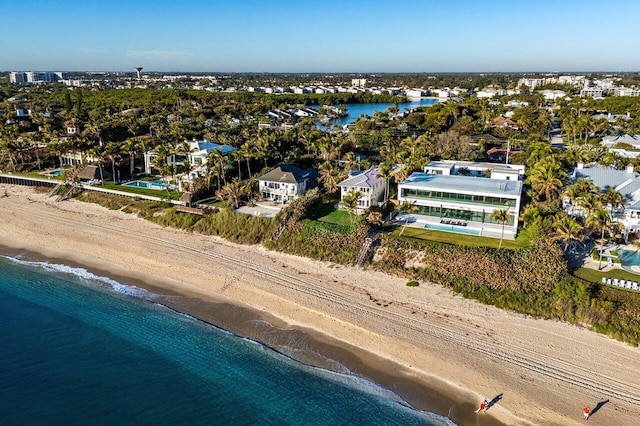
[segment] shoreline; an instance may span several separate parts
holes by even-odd
[[[84,269],[97,276],[109,278],[127,286],[133,286],[151,292],[155,297],[148,302],[159,304],[175,312],[189,315],[207,324],[230,332],[239,337],[253,340],[291,359],[309,366],[364,379],[394,393],[413,409],[430,412],[438,416],[452,420],[459,426],[478,423],[470,422],[476,416],[460,415],[466,412],[472,413],[476,406],[471,402],[457,402],[466,399],[463,392],[427,384],[414,378],[399,365],[392,366],[393,373],[384,372],[389,368],[389,361],[367,351],[339,341],[310,328],[300,326],[292,327],[276,316],[248,307],[220,300],[206,300],[170,289],[165,286],[154,284],[150,278],[157,280],[159,277],[133,278],[112,265],[87,264],[78,258],[51,253],[45,254],[36,250],[24,248],[19,244],[9,245],[0,236],[0,255],[30,262],[57,264]],[[485,420],[479,425],[498,426],[506,424],[485,414]],[[461,413],[449,419],[453,408]],[[301,348],[291,347],[292,340]]]
[[[406,287],[406,280],[367,269],[325,263],[277,252],[270,252],[260,246],[239,246],[221,239],[155,225],[136,216],[73,200],[58,203],[25,187],[0,186],[9,190],[9,196],[0,198],[0,221],[3,229],[0,244],[18,246],[50,258],[68,259],[105,275],[143,281],[157,289],[166,289],[168,299],[178,302],[184,294],[189,301],[200,299],[222,304],[225,309],[214,309],[202,302],[182,302],[191,310],[202,309],[204,315],[220,313],[219,324],[226,317],[232,326],[220,326],[238,335],[231,327],[240,325],[238,309],[246,309],[273,324],[277,331],[266,335],[291,335],[318,348],[324,359],[334,357],[349,367],[352,374],[362,376],[398,394],[413,407],[448,416],[460,425],[529,424],[581,425],[581,409],[608,398],[612,400],[591,419],[599,424],[633,425],[640,416],[640,395],[636,389],[640,379],[640,351],[586,329],[554,321],[537,320],[453,295],[448,289],[425,282],[415,288]],[[486,414],[479,416],[472,412],[484,396],[490,399],[501,394],[505,397]],[[443,396],[440,408],[430,406],[425,388]],[[277,349],[278,343],[255,339]]]

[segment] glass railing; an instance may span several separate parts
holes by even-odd
[[[427,196],[423,195],[408,193],[403,194],[404,199],[405,198],[421,199],[433,201],[441,201],[452,202],[476,205],[484,205],[501,206],[516,207],[516,200],[508,199],[487,199],[477,200],[465,198],[461,198],[448,196],[435,196],[431,195]]]

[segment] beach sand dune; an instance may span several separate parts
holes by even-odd
[[[420,287],[406,287],[405,280],[377,272],[319,262],[265,250],[258,246],[238,246],[219,239],[161,227],[131,215],[72,200],[59,203],[23,187],[0,186],[0,194],[6,189],[9,197],[0,197],[0,244],[17,250],[22,249],[73,262],[125,279],[139,280],[167,293],[167,300],[177,293],[204,300],[203,304],[187,303],[175,307],[262,341],[305,361],[304,349],[310,346],[323,355],[309,362],[335,368],[366,376],[401,394],[412,405],[451,416],[458,424],[516,424],[569,425],[582,423],[582,407],[609,400],[589,421],[605,425],[636,425],[640,415],[640,351],[586,329],[554,321],[533,319],[504,311],[453,295],[449,290],[423,282]],[[269,341],[269,334],[254,326],[261,319],[288,333]],[[484,414],[473,413],[481,399],[499,397],[495,404]]]

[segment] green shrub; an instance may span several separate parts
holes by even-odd
[[[274,226],[272,220],[268,218],[254,216],[237,213],[230,209],[224,209],[217,213],[203,218],[197,222],[193,228],[193,231],[207,235],[216,235],[224,238],[230,241],[242,244],[257,244],[268,238],[274,231]]]
[[[411,287],[418,287],[419,285],[420,284],[416,281],[408,281],[406,284],[406,286]]]

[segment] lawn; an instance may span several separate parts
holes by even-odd
[[[58,180],[62,181],[64,177],[60,176],[50,176],[44,175],[40,172],[36,171],[31,171],[33,172],[14,172],[6,173],[4,174],[9,174],[17,176],[28,177],[32,178],[45,179]]]
[[[449,232],[430,230],[423,228],[407,227],[400,238],[419,239],[466,246],[473,247],[489,247],[498,248],[500,243],[500,239]],[[525,247],[531,243],[521,232],[515,240],[503,240],[502,248],[511,249],[515,249]],[[394,236],[399,236],[403,226],[398,226],[392,232]]]
[[[352,228],[352,218],[350,213],[345,210],[339,210],[334,207],[334,205],[329,203],[330,204],[324,204],[317,206],[310,210],[308,215],[309,219],[321,222],[330,223],[345,227]],[[353,218],[353,224],[357,221],[356,217]]]
[[[601,283],[603,277],[607,278],[616,279],[614,278],[638,282],[640,279],[640,275],[634,274],[621,269],[614,269],[606,272],[602,271],[595,270],[590,268],[577,268],[571,273],[575,276],[590,282],[597,283]]]

